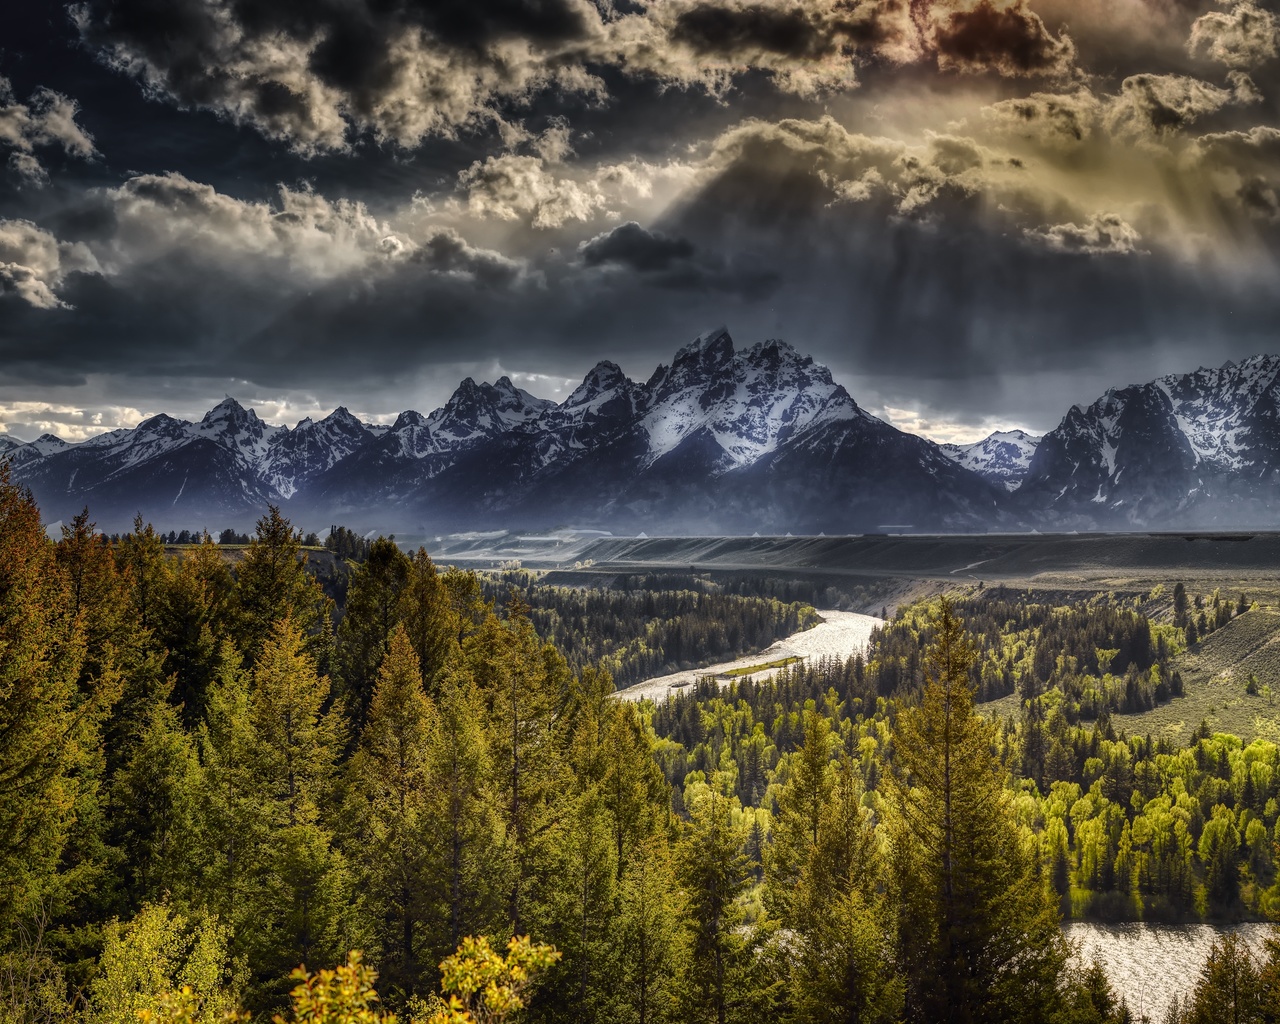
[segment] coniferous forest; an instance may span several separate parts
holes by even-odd
[[[1280,768],[1276,746],[1200,731],[1186,747],[1123,734],[1117,715],[1169,699],[1181,684],[1170,664],[1197,621],[1158,625],[1119,598],[1068,605],[993,592],[911,606],[875,635],[865,658],[784,669],[772,682],[698,686],[658,707],[614,699],[615,679],[766,642],[812,620],[812,608],[776,600],[691,591],[610,596],[481,579],[379,539],[356,553],[338,608],[307,566],[296,531],[273,509],[234,560],[208,539],[174,557],[147,525],[109,541],[82,515],[51,541],[30,494],[2,479],[0,496],[0,1022],[256,1020],[490,1022],[1117,1022],[1134,1019],[1098,967],[1073,956],[1059,924],[1065,915],[1127,920],[1265,917],[1280,907],[1275,864]],[[1230,936],[1216,944],[1194,994],[1170,1021],[1280,1020],[1280,942],[1257,955]],[[982,715],[975,701],[1017,694],[1016,715]]]

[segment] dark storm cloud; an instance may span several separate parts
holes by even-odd
[[[1054,418],[1083,362],[1143,380],[1142,365],[1169,351],[1213,363],[1273,344],[1280,196],[1274,15],[1250,0],[740,0],[413,2],[409,0],[87,0],[65,24],[81,47],[30,60],[0,103],[0,185],[0,422],[61,423],[84,433],[107,408],[123,423],[166,407],[166,397],[256,387],[287,397],[302,390],[383,414],[412,401],[391,380],[429,381],[433,396],[466,374],[522,372],[568,379],[605,357],[641,377],[701,328],[727,321],[740,343],[780,335],[829,364],[869,408],[929,406],[930,421],[979,422],[996,407]],[[13,402],[34,391],[58,397],[24,413]],[[61,61],[85,76],[56,77]]]
[[[584,266],[627,272],[634,275],[636,283],[665,289],[698,293],[735,293],[743,297],[766,298],[775,292],[781,281],[781,275],[749,251],[738,252],[732,261],[717,253],[700,250],[685,238],[648,230],[635,222],[628,222],[579,244],[579,252]],[[589,288],[597,286],[599,282],[587,281],[583,285]]]
[[[1070,71],[1075,59],[1075,47],[1067,36],[1055,36],[1036,13],[1023,3],[1001,7],[990,0],[983,0],[972,8],[946,12],[937,19],[933,39],[940,66],[965,71],[984,71],[995,69],[1007,75],[1062,75]]]
[[[1023,0],[844,0],[650,0],[622,11],[586,0],[509,0],[480,4],[465,0],[320,0],[311,4],[292,0],[86,0],[72,9],[83,43],[111,67],[138,78],[151,96],[186,107],[206,109],[286,143],[303,155],[346,150],[364,134],[411,149],[432,136],[455,137],[462,132],[495,128],[510,144],[525,137],[517,118],[538,96],[555,95],[591,103],[614,101],[599,73],[612,68],[628,76],[725,95],[747,71],[763,73],[782,91],[810,98],[856,87],[858,66],[869,61],[902,66],[931,60],[946,70],[1057,77],[1071,73],[1074,49],[1068,36],[1051,32]]]
[[[617,264],[642,272],[669,270],[673,264],[690,260],[694,254],[694,246],[685,239],[668,237],[659,232],[650,232],[632,220],[582,243],[579,248],[584,262],[587,266],[599,266],[605,264]]]

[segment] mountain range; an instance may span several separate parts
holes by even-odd
[[[413,536],[493,529],[545,530],[568,525],[624,533],[753,533],[981,532],[986,530],[1255,528],[1272,524],[1280,453],[1280,358],[1267,356],[1109,391],[1089,407],[1074,406],[1043,439],[1018,431],[1000,432],[972,445],[940,445],[896,428],[862,409],[826,368],[779,340],[737,350],[724,328],[701,335],[641,384],[608,361],[596,365],[561,404],[530,395],[504,377],[491,384],[464,379],[444,406],[427,415],[406,410],[389,426],[364,423],[344,408],[290,428],[268,424],[229,396],[195,424],[162,414],[74,445],[47,434],[28,444],[0,436],[0,457],[9,460],[14,479],[32,488],[48,520],[68,519],[86,505],[102,529],[124,529],[137,511],[161,528],[246,528],[271,503],[308,528],[334,523]]]

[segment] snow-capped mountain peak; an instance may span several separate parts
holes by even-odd
[[[1010,491],[1016,490],[1025,475],[1041,439],[1019,429],[1007,431],[997,431],[980,441],[968,444],[945,444],[941,446],[943,452],[959,464]]]

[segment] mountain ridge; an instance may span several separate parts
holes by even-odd
[[[339,522],[414,535],[503,527],[544,528],[567,524],[624,532],[719,533],[786,532],[869,533],[890,526],[931,532],[1208,526],[1267,521],[1267,503],[1280,494],[1280,357],[1263,356],[1108,391],[1089,406],[1075,405],[1043,439],[1020,430],[997,432],[971,445],[939,444],[901,430],[865,411],[825,367],[777,338],[738,349],[725,327],[702,333],[640,383],[607,360],[597,363],[562,403],[538,398],[503,377],[491,384],[465,377],[443,405],[426,415],[407,409],[390,425],[365,424],[344,407],[291,427],[272,425],[228,395],[196,423],[161,414],[74,445],[47,434],[28,444],[4,438],[0,450],[16,480],[31,487],[49,519],[68,518],[86,505],[104,528],[123,528],[137,512],[165,527],[246,527],[271,503],[307,524]]]

